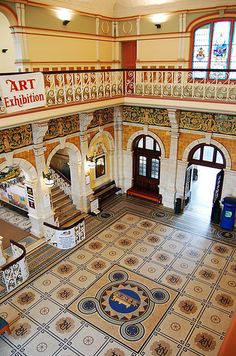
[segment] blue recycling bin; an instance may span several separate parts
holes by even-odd
[[[236,207],[236,198],[234,197],[225,197],[222,202],[223,206],[223,209],[221,219],[220,227],[226,230],[233,230],[234,228],[235,215]]]

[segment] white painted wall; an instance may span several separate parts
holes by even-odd
[[[0,32],[1,36],[0,47],[0,73],[14,72],[16,71],[15,60],[15,58],[14,39],[9,27],[10,25],[8,19],[1,12],[0,15]],[[6,53],[2,53],[2,49],[8,49]]]

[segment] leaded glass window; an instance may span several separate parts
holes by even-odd
[[[151,178],[153,178],[158,179],[159,177],[159,159],[157,159],[153,158],[151,162]]]
[[[193,72],[193,78],[202,79],[207,79],[207,72],[203,70],[214,69],[221,70],[232,69],[236,69],[236,21],[228,20],[223,20],[221,21],[213,21],[197,28],[194,32],[194,41],[192,59],[192,65],[193,69],[201,69],[204,71]],[[210,72],[209,79],[214,80],[222,80],[227,79],[227,74],[224,72]],[[236,79],[236,73],[230,73],[229,79]]]
[[[140,156],[139,159],[139,175],[142,176],[146,176],[146,168],[147,162],[146,164],[147,158],[143,156]]]

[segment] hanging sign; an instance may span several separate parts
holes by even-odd
[[[15,112],[44,106],[46,105],[46,101],[44,85],[44,78],[42,73],[36,72],[38,73],[32,73],[0,76],[0,84],[2,101],[7,113]]]

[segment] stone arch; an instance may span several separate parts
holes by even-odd
[[[144,134],[150,136],[155,140],[157,141],[160,147],[161,151],[161,157],[164,158],[165,158],[166,155],[164,145],[162,141],[157,135],[150,131],[146,131],[143,130],[139,131],[130,136],[127,146],[127,150],[132,150],[132,145],[134,140],[139,136]]]
[[[8,20],[10,24],[10,26],[16,26],[18,25],[18,21],[17,14],[10,8],[6,5],[0,4],[0,12],[5,15]]]
[[[88,152],[89,150],[89,154],[92,154],[92,148],[93,148],[95,143],[100,137],[105,136],[109,145],[109,150],[112,151],[114,150],[114,140],[112,136],[109,132],[105,131],[101,131],[103,132],[98,132],[91,140],[90,142]]]
[[[190,151],[196,146],[200,144],[211,144],[215,146],[221,150],[225,158],[226,164],[226,169],[231,169],[231,165],[232,165],[230,156],[226,148],[220,143],[219,142],[212,139],[210,141],[206,138],[202,138],[194,141],[187,146],[184,151],[183,156],[183,161],[187,162]]]
[[[23,172],[26,179],[26,180],[30,181],[37,180],[37,173],[35,168],[31,163],[24,159],[18,158],[10,158],[12,159],[8,159],[0,164],[0,171],[9,165],[17,165]]]
[[[81,161],[81,154],[79,149],[73,144],[68,142],[64,142],[62,143],[61,143],[55,147],[54,148],[50,153],[47,158],[46,164],[48,168],[53,157],[57,151],[66,148],[68,148],[69,157],[70,161]]]

